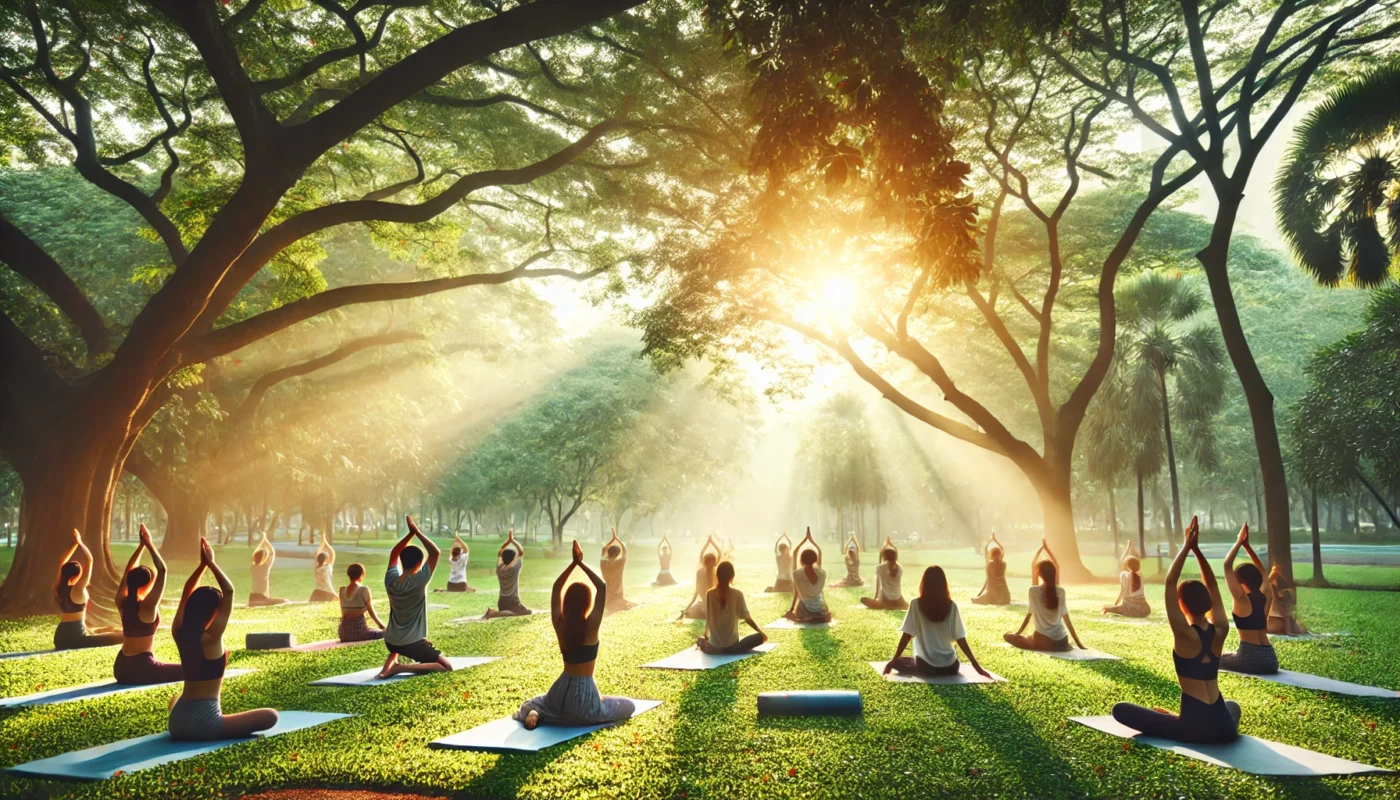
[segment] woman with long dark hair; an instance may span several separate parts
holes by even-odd
[[[1041,548],[1046,554],[1047,558],[1035,562],[1033,570],[1037,583],[1029,588],[1028,597],[1029,610],[1017,632],[1004,634],[1004,640],[1016,647],[1029,650],[1064,652],[1072,650],[1070,643],[1071,635],[1075,646],[1084,649],[1070,618],[1064,588],[1057,585],[1058,572],[1057,563],[1047,543],[1043,539]],[[1021,635],[1033,619],[1035,624],[1032,636]]]
[[[1235,543],[1227,555],[1224,564],[1227,587],[1233,598],[1233,618],[1240,640],[1237,652],[1223,654],[1220,667],[1231,671],[1253,674],[1277,674],[1279,667],[1277,656],[1268,637],[1268,611],[1273,602],[1273,586],[1266,581],[1262,562],[1249,544],[1249,532],[1247,522],[1242,528]],[[1236,568],[1233,562],[1242,547],[1248,555],[1251,561]]]
[[[60,612],[60,621],[54,633],[53,641],[55,650],[78,649],[120,644],[124,641],[124,634],[114,627],[106,626],[90,629],[86,628],[86,606],[89,598],[87,589],[91,575],[92,555],[83,542],[80,533],[73,529],[73,543],[60,561],[60,566],[54,589],[55,596]]]
[[[986,577],[983,586],[977,596],[973,597],[971,603],[982,605],[1008,605],[1012,602],[1006,578],[1006,566],[1004,558],[1004,550],[994,532],[984,548],[985,569]]]
[[[904,674],[927,676],[951,675],[959,672],[960,664],[954,649],[954,642],[962,650],[975,670],[985,677],[992,677],[980,664],[968,645],[959,609],[952,599],[944,570],[937,565],[926,568],[921,580],[919,597],[910,605],[901,629],[901,635],[895,654],[887,664],[883,673],[888,674],[892,671]],[[912,639],[915,653],[912,657],[902,655]]]
[[[115,598],[122,625],[123,643],[114,663],[113,676],[118,683],[130,685],[145,685],[175,682],[183,679],[182,665],[157,662],[153,654],[153,640],[160,623],[159,605],[167,579],[167,566],[152,543],[148,529],[143,523],[140,527],[140,542],[129,560]],[[139,564],[143,549],[150,552],[155,572]]]
[[[524,702],[513,716],[529,730],[541,724],[565,726],[590,725],[629,719],[635,711],[634,702],[626,697],[601,696],[593,677],[599,646],[599,631],[606,602],[606,583],[583,562],[583,551],[575,540],[572,551],[573,558],[554,583],[551,596],[551,618],[564,663],[563,672],[546,693]],[[593,585],[593,592],[583,583],[572,584],[565,590],[569,576],[575,568],[582,570]]]
[[[766,635],[750,615],[743,593],[731,587],[735,574],[735,568],[731,561],[726,560],[716,567],[716,586],[706,594],[706,633],[696,639],[696,646],[707,654],[733,654],[749,652],[767,640]],[[738,620],[744,620],[755,632],[741,639],[738,633]]]
[[[822,568],[822,552],[808,528],[804,539],[797,545],[796,552],[801,567],[792,574],[794,587],[792,603],[785,617],[792,621],[800,623],[829,623],[832,618],[824,598],[824,590],[828,574]],[[811,548],[803,549],[809,543]]]
[[[1125,548],[1119,580],[1120,592],[1115,604],[1103,607],[1103,613],[1120,615],[1127,617],[1142,618],[1150,615],[1150,608],[1145,598],[1143,581],[1140,572],[1140,560],[1132,554],[1131,541]]]
[[[374,607],[371,591],[362,581],[365,573],[364,565],[353,562],[347,569],[348,584],[340,589],[338,595],[342,615],[339,625],[339,641],[346,642],[371,641],[383,639],[385,635],[385,625],[378,617]],[[377,628],[371,629],[365,621],[366,614],[372,619]]]

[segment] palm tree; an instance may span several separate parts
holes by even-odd
[[[1400,162],[1395,149],[1400,143],[1400,60],[1339,86],[1307,116],[1295,133],[1290,152],[1275,181],[1275,208],[1281,229],[1302,267],[1324,285],[1335,286],[1345,277],[1358,285],[1375,286],[1400,269]],[[1380,217],[1385,216],[1389,236],[1382,236]]]
[[[1136,482],[1138,553],[1145,556],[1145,482],[1159,475],[1164,459],[1162,405],[1156,401],[1157,393],[1156,384],[1147,373],[1135,369],[1125,354],[1130,343],[1120,336],[1110,374],[1097,394],[1086,424],[1086,467],[1091,478],[1109,488],[1111,506],[1117,507],[1113,497],[1113,486],[1122,474],[1130,473]],[[1145,378],[1145,385],[1136,385]]]

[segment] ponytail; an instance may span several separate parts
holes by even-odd
[[[726,560],[720,564],[716,570],[715,577],[717,581],[717,585],[716,590],[721,608],[726,608],[729,591],[729,588],[735,574],[735,570],[733,564]]]
[[[1125,562],[1125,566],[1131,574],[1131,590],[1135,592],[1141,588],[1142,582],[1140,574],[1140,561],[1134,557],[1130,557]]]
[[[1058,608],[1059,602],[1056,581],[1057,575],[1054,563],[1045,559],[1037,564],[1037,573],[1041,579],[1043,603],[1047,609],[1054,610]]]

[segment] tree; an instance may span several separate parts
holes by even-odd
[[[843,537],[849,528],[858,529],[863,540],[865,532],[863,522],[865,507],[878,507],[888,502],[888,489],[880,457],[870,432],[863,403],[851,393],[841,393],[822,403],[800,450],[815,490],[823,503],[837,513],[838,536]]]

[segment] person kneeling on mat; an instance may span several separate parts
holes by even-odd
[[[123,633],[115,628],[106,626],[90,629],[86,628],[86,606],[89,599],[87,589],[91,576],[92,554],[84,544],[78,531],[73,529],[73,543],[60,561],[60,568],[54,590],[60,613],[60,621],[53,635],[54,650],[78,649],[119,644],[125,639]]]
[[[339,597],[342,616],[339,625],[339,641],[344,642],[369,641],[383,639],[385,635],[385,627],[378,617],[374,607],[370,588],[361,582],[365,571],[362,564],[352,563],[347,569],[348,584],[339,590]],[[372,619],[377,629],[370,629],[365,620],[366,613]]]
[[[185,584],[172,628],[173,637],[179,651],[184,680],[182,691],[172,700],[168,717],[168,729],[171,739],[179,741],[207,741],[247,737],[256,732],[270,729],[277,724],[279,717],[277,710],[264,708],[227,715],[222,714],[220,697],[228,656],[222,638],[233,609],[234,586],[216,562],[207,539],[201,539],[201,562]],[[198,586],[206,568],[213,575],[220,588]]]
[[[952,600],[946,576],[942,568],[936,565],[926,568],[921,581],[919,597],[910,605],[901,629],[901,635],[895,654],[885,667],[884,675],[892,671],[904,674],[927,676],[955,675],[960,671],[960,664],[953,645],[960,647],[975,671],[985,677],[992,677],[979,663],[966,640],[966,634],[957,605]],[[914,656],[910,657],[902,655],[912,639],[914,643]]]
[[[181,665],[157,662],[153,654],[153,642],[160,623],[159,607],[167,577],[166,563],[152,544],[148,529],[143,523],[140,527],[140,541],[129,561],[115,599],[122,625],[123,643],[114,663],[113,674],[117,683],[129,685],[148,685],[181,681],[184,675]],[[138,563],[143,549],[150,552],[156,573]]]
[[[797,546],[799,563],[803,566],[793,574],[794,591],[792,603],[785,617],[792,621],[800,623],[829,623],[832,618],[824,599],[823,592],[828,574],[821,568],[822,559],[820,546],[813,539],[809,527],[806,536]],[[803,550],[804,545],[810,543],[811,547]]]
[[[1282,574],[1278,564],[1274,562],[1270,569],[1268,580],[1272,589],[1272,601],[1269,607],[1267,626],[1267,633],[1275,635],[1305,635],[1310,631],[1295,618],[1297,590]]]
[[[513,537],[513,529],[511,529],[506,540],[498,551],[498,560],[496,571],[499,586],[498,607],[494,608],[488,607],[483,615],[483,619],[532,615],[532,611],[522,604],[518,596],[519,577],[523,566],[524,549]]]
[[[377,677],[381,679],[405,672],[420,673],[453,670],[452,665],[427,638],[426,592],[440,557],[440,549],[429,539],[421,533],[411,517],[406,517],[409,532],[391,551],[385,577],[385,584],[390,606],[389,621],[384,639],[389,655]],[[409,543],[416,536],[427,552],[425,566],[423,551]],[[409,666],[398,662],[401,656],[418,663]]]
[[[1229,631],[1222,598],[1211,567],[1199,548],[1199,526],[1195,517],[1186,530],[1184,545],[1175,558],[1165,578],[1164,607],[1174,637],[1173,660],[1181,690],[1180,713],[1175,715],[1162,708],[1151,709],[1126,702],[1117,703],[1111,711],[1116,721],[1145,735],[1192,743],[1232,742],[1238,735],[1239,705],[1222,697],[1217,681],[1223,645]],[[1192,553],[1196,556],[1202,580],[1189,580],[1177,586],[1185,558]]]
[[[524,702],[513,716],[531,731],[541,724],[564,726],[591,725],[629,719],[636,709],[633,701],[624,697],[601,696],[593,677],[599,646],[599,631],[606,602],[607,589],[604,581],[583,562],[583,551],[575,540],[572,550],[572,561],[554,582],[551,595],[551,618],[564,663],[563,672],[546,693]],[[574,583],[565,590],[569,575],[576,568],[582,570],[593,585],[594,593],[584,583]]]
[[[1036,562],[1033,571],[1039,584],[1030,586],[1028,593],[1029,610],[1017,632],[1004,634],[1004,640],[1015,647],[1028,650],[1066,652],[1073,649],[1070,644],[1071,635],[1075,646],[1084,649],[1070,618],[1064,588],[1057,585],[1057,563],[1047,544],[1043,540],[1041,549],[1045,551],[1047,558]],[[1021,634],[1033,619],[1035,624],[1033,635],[1028,637]]]
[[[1279,667],[1277,656],[1269,640],[1267,630],[1267,614],[1273,599],[1273,587],[1265,582],[1262,562],[1249,544],[1247,522],[1242,528],[1235,543],[1227,555],[1224,564],[1227,587],[1233,598],[1233,618],[1240,640],[1236,653],[1224,653],[1221,659],[1221,668],[1237,672],[1253,674],[1277,674]],[[1252,562],[1234,567],[1235,558],[1242,546]]]
[[[868,608],[877,609],[906,609],[910,605],[902,596],[902,567],[898,562],[898,551],[888,536],[881,552],[881,562],[875,570],[875,596],[871,598],[861,597],[860,602]]]
[[[736,573],[732,561],[723,561],[716,569],[717,586],[706,594],[706,634],[696,639],[696,646],[705,653],[716,655],[747,653],[767,641],[767,637],[750,614],[743,593],[730,587]],[[756,632],[740,639],[738,632],[738,622],[741,618]]]
[[[1119,580],[1120,584],[1120,592],[1115,604],[1102,608],[1103,614],[1113,614],[1141,619],[1150,615],[1150,608],[1145,598],[1143,581],[1140,572],[1140,560],[1132,554],[1131,541],[1125,548]]]
[[[775,551],[777,574],[774,585],[764,589],[768,593],[792,593],[792,588],[793,557],[791,551],[791,543],[784,531],[775,545]]]

